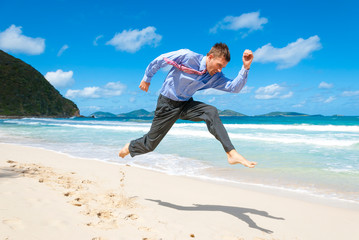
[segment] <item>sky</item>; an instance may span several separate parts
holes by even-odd
[[[231,60],[223,71],[227,78],[235,78],[242,66],[242,55],[245,49],[253,50],[254,56],[246,86],[239,94],[227,93],[211,90],[197,92],[193,99],[213,105],[221,110],[229,109],[248,115],[257,115],[275,111],[297,112],[310,114],[335,115],[333,114],[359,116],[359,38],[357,9],[359,5],[356,1],[295,1],[268,0],[198,1],[119,1],[99,0],[75,1],[62,0],[42,1],[0,0],[0,49],[26,62],[36,69],[65,97],[70,99],[78,105],[81,114],[87,116],[96,111],[111,112],[115,114],[124,113],[139,109],[154,110],[161,86],[169,69],[161,69],[153,78],[148,92],[141,91],[138,87],[148,64],[159,55],[184,48],[205,55],[216,42],[225,42],[231,51]]]

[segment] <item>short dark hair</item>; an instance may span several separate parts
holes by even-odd
[[[211,53],[214,57],[224,57],[227,62],[231,61],[230,60],[230,53],[228,47],[225,43],[216,43],[207,54],[208,57]]]

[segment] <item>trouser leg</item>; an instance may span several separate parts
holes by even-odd
[[[181,113],[181,108],[185,102],[179,102],[173,101],[161,95],[160,95],[158,99],[157,105],[154,118],[149,132],[142,137],[138,139],[131,141],[130,144],[129,149],[131,157],[142,154],[150,152],[154,150],[165,136],[176,121],[179,117],[180,111]]]
[[[216,139],[220,141],[225,151],[228,152],[234,149],[234,147],[222,122],[218,114],[218,110],[214,107],[210,105],[198,101],[194,101],[192,99],[187,102],[182,111],[179,119],[194,121],[205,121],[209,131]]]

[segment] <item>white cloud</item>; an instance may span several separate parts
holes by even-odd
[[[79,97],[84,98],[100,98],[100,95],[95,92],[98,92],[100,88],[98,87],[87,87],[81,90],[74,90],[70,89],[67,91],[65,96],[68,98],[75,98]]]
[[[57,55],[58,57],[62,55],[64,51],[68,49],[70,47],[66,44],[63,46],[62,46]]]
[[[246,86],[240,91],[240,94],[244,94],[252,92],[250,91],[255,87]]]
[[[323,89],[329,89],[333,87],[333,84],[327,83],[323,81],[323,82],[320,83],[318,87],[318,88]]]
[[[88,110],[97,111],[101,110],[101,107],[97,106],[87,106],[89,107],[84,107],[87,108]]]
[[[115,35],[111,40],[106,43],[106,45],[110,45],[114,46],[117,50],[133,53],[139,50],[142,46],[147,45],[151,45],[155,46],[161,41],[162,37],[161,35],[155,33],[156,29],[155,27],[150,26],[141,30],[136,29],[132,30],[124,30],[120,33],[115,34]]]
[[[80,90],[75,90],[69,89],[66,94],[65,96],[72,99],[77,98],[96,98],[109,97],[120,96],[123,92],[126,87],[125,85],[119,82],[110,82],[105,85],[106,86],[100,87],[85,87],[84,89]]]
[[[344,91],[342,94],[342,96],[348,97],[355,96],[359,95],[359,91]]]
[[[292,107],[296,108],[300,108],[304,107],[304,106],[306,103],[306,101],[303,101],[299,103],[292,106]]]
[[[6,51],[17,53],[23,53],[31,55],[38,55],[44,52],[45,48],[45,39],[39,38],[34,38],[28,37],[22,34],[21,25],[20,27],[14,26],[16,25],[11,25],[9,28],[2,32],[0,32],[0,49],[2,49]]]
[[[109,82],[102,88],[100,88],[100,95],[106,97],[118,96],[122,94],[123,92],[123,91],[126,87],[125,85],[119,82]]]
[[[101,38],[103,38],[103,35],[100,35],[96,37],[93,43],[94,46],[98,46],[98,45],[97,41]]]
[[[217,29],[227,30],[231,30],[248,29],[251,31],[262,29],[264,24],[268,23],[268,19],[263,17],[259,17],[260,14],[258,10],[257,12],[247,13],[245,13],[239,16],[227,16],[222,20],[219,22],[212,28],[210,30],[211,33],[215,33],[219,30]]]
[[[322,102],[327,103],[329,103],[335,100],[336,98],[332,96],[331,96]]]
[[[286,92],[287,90],[286,88],[282,87],[277,84],[273,84],[265,87],[261,87],[256,90],[255,98],[258,99],[284,99],[292,97],[293,93],[294,92],[288,91],[290,92]]]
[[[258,49],[254,53],[254,61],[257,62],[266,63],[273,62],[278,64],[278,68],[281,69],[288,68],[296,65],[303,59],[307,58],[314,51],[318,50],[322,48],[319,37],[316,35],[306,39],[299,38],[296,42],[290,43],[285,47],[281,48],[275,48],[269,43]]]
[[[46,73],[45,77],[53,86],[57,88],[61,88],[69,86],[73,84],[74,82],[73,75],[73,71],[64,72],[64,71],[60,69],[55,72],[50,72]]]
[[[289,92],[286,94],[279,97],[280,99],[284,99],[289,98],[293,96],[293,92],[289,91],[291,92]]]

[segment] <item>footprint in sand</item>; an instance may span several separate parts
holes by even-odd
[[[3,224],[8,226],[9,227],[14,230],[24,229],[24,226],[21,220],[16,218],[12,218],[14,219],[6,219],[2,221]]]
[[[128,215],[123,219],[127,220],[129,219],[133,220],[137,220],[139,218],[138,215],[134,214],[130,214]]]

